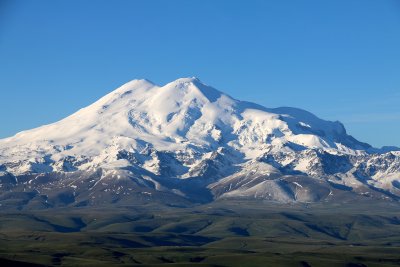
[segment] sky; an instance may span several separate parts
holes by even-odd
[[[400,145],[400,0],[340,0],[330,1],[310,0],[254,1],[192,0],[125,0],[46,0],[0,0],[0,138],[11,136],[20,131],[57,121],[90,104],[131,79],[147,78],[160,86],[181,77],[195,77],[235,98],[254,102],[268,107],[291,106],[307,110],[326,120],[341,120],[349,133],[359,140],[377,147],[385,145]]]

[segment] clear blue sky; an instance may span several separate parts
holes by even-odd
[[[400,144],[400,0],[333,0],[233,1],[211,0],[153,1],[47,0],[0,0],[0,137],[10,136],[20,131],[56,121],[91,103],[123,83],[136,78],[146,78],[161,85],[180,77],[197,76],[204,82],[239,99],[251,101],[270,107],[293,106],[308,110],[325,119],[342,121],[351,135],[376,146]]]

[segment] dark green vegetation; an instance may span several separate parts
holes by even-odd
[[[219,201],[211,204],[189,207],[172,207],[151,205],[120,207],[58,209],[2,213],[0,219],[0,262],[3,266],[16,264],[11,260],[45,265],[78,266],[94,266],[131,265],[154,266],[162,265],[173,266],[346,266],[400,266],[400,206],[391,202],[374,203],[370,202],[340,205],[336,204],[289,205],[248,201]]]

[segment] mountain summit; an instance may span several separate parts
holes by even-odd
[[[400,152],[376,149],[348,135],[342,123],[323,120],[304,110],[293,108],[268,108],[252,103],[237,100],[203,83],[198,78],[182,78],[160,87],[147,80],[132,80],[85,108],[58,122],[19,133],[12,137],[0,140],[0,180],[3,192],[14,191],[34,192],[28,203],[40,196],[49,200],[48,188],[54,191],[68,192],[68,200],[65,205],[76,205],[79,198],[86,203],[95,203],[85,192],[114,192],[113,196],[133,192],[137,195],[156,198],[161,194],[186,200],[207,201],[218,198],[243,197],[259,198],[285,202],[299,201],[304,202],[334,199],[338,196],[368,196],[398,200],[400,190]],[[107,197],[96,197],[107,202]]]

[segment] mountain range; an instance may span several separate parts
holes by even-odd
[[[14,136],[0,140],[0,205],[4,208],[33,209],[69,206],[74,207],[108,204],[126,205],[152,201],[172,205],[189,205],[193,203],[205,203],[222,199],[256,199],[286,203],[306,202],[347,202],[359,199],[384,199],[397,202],[400,198],[400,150],[395,147],[375,148],[350,136],[341,122],[323,120],[304,110],[289,107],[269,108],[253,103],[237,100],[203,83],[198,78],[182,78],[162,86],[158,86],[147,80],[132,80],[92,104],[57,122],[19,133]]]

